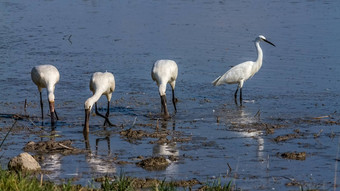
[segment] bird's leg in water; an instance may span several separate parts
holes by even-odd
[[[40,91],[40,99],[41,111],[42,121],[44,119],[43,110],[43,103],[42,98],[42,94]]]
[[[110,106],[110,102],[108,100],[107,107],[106,117],[109,117],[109,112],[110,112],[109,108]]]
[[[172,89],[172,101],[174,106],[175,112],[176,113],[177,112],[176,103],[174,91],[174,89]]]
[[[168,111],[166,101],[166,96],[164,95],[162,96],[161,97],[162,108],[164,108],[164,118],[166,118],[166,119],[170,117]]]
[[[55,115],[57,120],[59,120],[56,110],[54,110]]]
[[[95,103],[95,111],[96,115],[100,116],[104,118],[106,118],[106,117],[98,112],[97,107],[97,103]]]
[[[106,122],[111,126],[115,126],[109,121],[108,117],[103,115],[98,112],[97,107],[97,103],[95,103],[95,111],[96,115],[97,115],[104,118],[105,120],[104,124],[105,126]]]
[[[107,110],[106,115],[105,115],[107,119],[108,119],[109,115],[109,113],[110,109],[109,111],[110,103],[108,100],[107,106]],[[108,120],[107,120],[105,120],[104,125],[105,126]]]
[[[238,86],[235,92],[234,96],[235,102],[237,99],[237,91],[238,93],[239,86]]]
[[[240,88],[240,104],[242,107],[242,99],[243,101],[242,94],[242,88]]]
[[[164,107],[162,97],[161,95],[161,113],[165,112],[164,111]]]
[[[55,121],[54,116],[55,115],[54,112],[51,112],[51,125],[54,126],[55,125]]]

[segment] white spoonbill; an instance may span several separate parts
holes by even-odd
[[[92,96],[85,101],[85,118],[84,133],[88,133],[89,131],[89,122],[90,112],[92,108],[93,104],[95,104],[95,110],[96,114],[106,119],[104,124],[105,126],[106,122],[110,125],[112,125],[108,119],[109,113],[110,99],[111,101],[112,94],[115,89],[115,81],[114,76],[112,73],[108,72],[103,73],[101,72],[95,72],[92,76],[89,85],[90,89],[93,93],[93,96]],[[102,95],[106,95],[108,103],[107,104],[107,111],[105,116],[99,113],[97,109],[97,102]]]
[[[234,95],[235,99],[236,104],[237,102],[237,93],[239,88],[240,90],[240,103],[242,106],[242,88],[245,81],[252,77],[255,73],[259,71],[262,65],[263,58],[263,54],[262,50],[260,46],[260,42],[263,41],[275,46],[275,45],[267,40],[266,39],[263,35],[259,35],[255,40],[255,44],[257,51],[257,60],[255,61],[247,61],[239,64],[233,67],[229,70],[222,76],[220,76],[212,82],[214,86],[218,86],[222,84],[233,84],[237,83],[238,85]]]
[[[178,74],[178,68],[176,63],[172,60],[159,60],[154,63],[151,74],[151,76],[154,81],[156,81],[157,85],[159,88],[159,92],[161,99],[161,109],[162,113],[164,110],[164,115],[165,119],[170,117],[168,111],[166,102],[166,87],[167,83],[169,83],[172,89],[172,101],[174,106],[175,112],[177,111],[176,106],[176,101],[175,97],[174,92],[176,81]]]
[[[42,119],[44,119],[43,111],[42,92],[42,88],[46,88],[48,97],[50,111],[51,119],[51,124],[54,125],[54,118],[55,116],[58,121],[58,117],[57,114],[55,110],[55,105],[54,101],[55,97],[54,92],[56,83],[58,83],[60,76],[59,72],[55,66],[51,65],[40,65],[33,67],[31,71],[31,76],[32,80],[37,86],[40,93],[40,99],[41,111]]]

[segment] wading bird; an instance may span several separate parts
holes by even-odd
[[[108,118],[109,114],[109,110],[110,102],[112,95],[112,93],[115,89],[115,80],[113,74],[109,72],[101,73],[103,72],[95,72],[92,76],[89,84],[90,90],[94,93],[92,94],[94,95],[87,99],[84,105],[85,109],[85,118],[84,133],[88,133],[89,131],[89,122],[90,112],[92,108],[93,104],[95,104],[95,113],[105,119],[104,125],[107,123],[112,126],[112,125]],[[97,109],[97,102],[102,95],[106,95],[108,103],[107,104],[107,111],[105,116],[99,113]]]
[[[240,88],[240,103],[242,106],[242,88],[245,81],[252,77],[255,73],[259,71],[262,65],[263,58],[263,54],[262,50],[260,46],[260,42],[263,41],[275,46],[275,45],[267,40],[264,36],[260,35],[255,39],[255,44],[257,51],[257,60],[255,61],[247,61],[239,64],[233,67],[229,70],[222,76],[220,76],[212,82],[214,86],[218,86],[222,84],[238,84],[238,86],[236,90],[234,95],[235,101],[236,104],[237,102],[237,93]]]
[[[53,126],[55,121],[54,116],[58,121],[58,117],[55,109],[55,105],[54,101],[55,97],[54,92],[56,83],[58,83],[60,76],[59,72],[55,66],[49,65],[40,65],[33,67],[31,71],[31,77],[32,81],[36,84],[40,93],[40,97],[41,113],[42,119],[44,119],[43,110],[42,92],[42,88],[46,88],[48,97],[50,112],[51,119],[51,123]]]
[[[159,60],[154,63],[154,64],[152,68],[151,75],[152,79],[156,82],[159,89],[159,93],[161,98],[161,112],[164,112],[164,118],[168,118],[170,117],[168,111],[166,102],[166,87],[167,83],[169,83],[172,89],[172,101],[174,106],[175,112],[177,111],[176,106],[176,101],[174,91],[177,77],[178,73],[178,68],[176,63],[172,60]]]

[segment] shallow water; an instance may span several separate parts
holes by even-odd
[[[329,125],[323,122],[301,123],[301,119],[330,115],[326,120],[339,121],[340,72],[339,55],[340,10],[338,1],[274,1],[270,2],[189,1],[91,1],[1,1],[0,9],[0,114],[24,113],[24,99],[28,100],[27,115],[40,117],[39,96],[37,89],[30,79],[31,67],[40,64],[53,64],[60,70],[61,78],[56,87],[56,107],[61,120],[56,124],[57,140],[72,139],[75,147],[84,148],[82,129],[84,118],[83,103],[91,94],[88,85],[91,74],[97,71],[109,71],[115,75],[116,89],[113,95],[110,111],[110,118],[113,123],[130,128],[155,131],[158,122],[162,128],[191,138],[191,142],[179,142],[172,146],[171,153],[180,156],[180,160],[171,164],[165,171],[147,171],[133,164],[119,165],[112,159],[116,156],[119,160],[133,162],[138,155],[147,156],[162,154],[167,146],[148,143],[156,139],[146,138],[133,143],[128,142],[119,135],[120,127],[102,128],[103,119],[94,116],[90,120],[90,142],[92,155],[50,156],[43,165],[44,169],[54,171],[46,178],[77,178],[76,183],[87,184],[95,177],[122,170],[131,176],[164,178],[171,180],[196,178],[203,181],[229,174],[225,181],[233,180],[237,187],[247,190],[291,189],[284,185],[294,179],[303,183],[306,188],[331,189],[339,175],[337,167],[339,142],[339,125]],[[176,86],[176,95],[179,100],[177,107],[178,111],[171,121],[156,120],[160,110],[160,102],[156,85],[151,79],[150,73],[152,65],[156,59],[174,59],[178,64],[179,74]],[[256,54],[253,41],[261,33],[277,47],[262,43],[264,61],[261,70],[251,79],[246,82],[243,89],[244,107],[235,106],[233,98],[236,85],[213,87],[210,82],[234,65],[247,60],[255,60]],[[39,119],[32,122],[20,120],[18,124],[35,133],[30,134],[12,133],[3,149],[2,165],[7,165],[8,158],[18,155],[28,141],[46,140],[51,131],[47,120],[44,128],[33,126],[40,124]],[[281,128],[268,135],[263,129],[250,132],[251,124],[255,123],[286,124],[286,128]],[[276,154],[289,151],[307,152],[307,157],[305,161],[283,159]],[[299,138],[278,143],[272,140],[277,136],[292,133],[297,129],[304,134]],[[109,137],[110,150],[105,140],[100,141],[96,153],[96,138]],[[1,127],[9,127],[13,121],[1,117]],[[99,107],[105,112],[106,102],[104,97],[99,100]],[[321,137],[313,138],[321,130]],[[260,110],[260,118],[254,117]],[[240,124],[246,124],[246,128],[240,128]],[[169,109],[172,114],[173,110],[169,102]],[[168,87],[168,97],[172,94]]]

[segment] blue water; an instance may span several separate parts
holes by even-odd
[[[292,178],[304,183],[305,188],[331,189],[340,172],[336,167],[339,135],[339,125],[294,123],[295,119],[333,115],[328,120],[339,121],[340,71],[340,44],[340,3],[336,1],[180,1],[32,1],[0,1],[0,114],[24,113],[24,99],[28,100],[27,115],[40,117],[39,96],[37,89],[30,79],[31,67],[41,64],[54,64],[59,70],[61,77],[55,91],[57,111],[61,119],[57,125],[58,140],[73,139],[75,147],[84,148],[82,129],[84,118],[83,104],[91,94],[88,85],[91,74],[97,71],[109,71],[115,75],[116,89],[112,98],[110,119],[113,123],[130,128],[143,128],[134,124],[151,124],[152,128],[144,128],[151,132],[158,122],[154,118],[160,113],[160,102],[156,85],[150,75],[152,64],[159,59],[174,59],[178,64],[179,72],[175,93],[179,100],[177,113],[173,119],[164,123],[168,130],[174,128],[193,140],[188,143],[177,143],[174,149],[179,153],[180,159],[163,171],[150,172],[131,164],[118,166],[112,158],[117,155],[119,160],[133,161],[133,157],[154,155],[160,145],[149,144],[150,138],[141,140],[138,144],[129,143],[120,137],[118,128],[111,127],[104,130],[102,126],[103,120],[98,117],[90,117],[90,142],[93,155],[51,156],[50,164],[42,164],[44,168],[56,172],[49,175],[50,179],[80,177],[77,183],[85,185],[95,177],[124,170],[128,175],[135,176],[174,179],[187,179],[196,178],[202,181],[228,174],[226,182],[234,177],[235,186],[246,190],[293,189],[284,185]],[[233,66],[246,60],[255,60],[256,53],[253,41],[259,34],[266,36],[276,47],[263,43],[264,60],[262,68],[253,78],[246,82],[243,89],[244,107],[240,108],[234,104],[233,95],[236,85],[213,87],[210,82]],[[12,133],[3,149],[2,165],[6,165],[6,159],[19,154],[27,141],[38,141],[45,139],[25,131]],[[237,130],[229,128],[236,124],[251,124],[259,120],[253,117],[260,110],[260,120],[265,123],[284,123],[288,127],[277,130],[271,136],[262,131],[252,133],[241,129]],[[307,159],[303,161],[288,160],[278,157],[276,152],[307,151]],[[275,143],[272,139],[279,135],[291,133],[298,128],[305,136],[282,143]],[[47,127],[40,129],[28,121],[19,121],[19,125],[42,135],[49,135],[48,120],[44,120]],[[95,154],[95,139],[104,136],[110,136],[110,151],[104,141],[100,142],[97,154]],[[10,119],[0,118],[0,127],[8,127],[13,123]],[[106,108],[106,102],[104,97],[99,100],[100,108]],[[321,131],[322,137],[315,139],[313,134]],[[227,163],[233,168],[229,173]],[[169,88],[167,96],[172,95]]]

